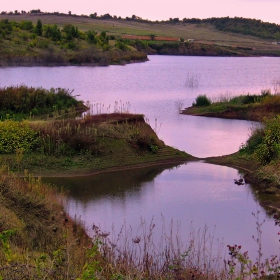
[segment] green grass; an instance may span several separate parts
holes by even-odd
[[[280,98],[279,94],[273,94],[269,91],[264,91],[259,95],[255,94],[253,95],[249,94],[232,97],[222,96],[212,101],[207,96],[203,97],[210,100],[212,102],[207,106],[196,106],[196,101],[194,102],[192,107],[187,108],[181,112],[184,114],[197,115],[209,116],[214,117],[236,118],[241,119],[248,119],[260,121],[265,117],[273,117],[280,113]]]

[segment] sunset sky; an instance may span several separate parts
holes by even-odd
[[[260,19],[264,21],[280,24],[280,0],[192,0],[140,0],[67,0],[50,0],[46,1],[30,0],[9,0],[1,2],[0,11],[6,11],[23,10],[28,11],[32,9],[41,9],[41,11],[50,12],[57,11],[67,13],[70,11],[74,14],[83,14],[88,15],[95,12],[99,15],[107,13],[123,17],[135,15],[142,17],[143,19],[158,20],[165,20],[177,17],[181,19],[194,17],[197,18],[220,17],[228,16],[232,17],[236,16],[241,17]]]

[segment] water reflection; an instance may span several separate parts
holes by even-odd
[[[69,198],[66,204],[68,211],[73,217],[79,215],[89,229],[94,224],[100,226],[103,230],[110,231],[114,223],[114,229],[117,233],[124,223],[129,227],[138,230],[142,218],[149,223],[152,219],[156,225],[155,234],[160,236],[163,218],[168,225],[171,220],[179,223],[181,234],[187,236],[190,228],[201,229],[207,226],[211,232],[215,231],[215,239],[224,240],[225,244],[240,244],[254,256],[257,250],[256,245],[251,236],[256,233],[256,220],[251,213],[260,210],[259,220],[267,219],[262,229],[263,233],[263,249],[265,256],[278,253],[278,240],[277,229],[272,221],[260,207],[253,194],[249,185],[238,186],[234,184],[234,179],[238,179],[240,175],[236,169],[199,162],[191,162],[176,168],[154,167],[134,170],[100,174],[92,177],[66,178],[47,178],[43,180],[64,186],[69,192]]]
[[[43,178],[44,181],[61,187],[68,191],[71,197],[73,197],[83,203],[86,203],[90,201],[104,197],[125,197],[127,192],[138,196],[146,182],[147,183],[151,184],[155,178],[165,170],[167,169],[171,170],[178,165],[172,164],[168,164],[166,165],[162,165],[150,167],[133,169],[113,172],[108,172],[89,176],[69,177]]]

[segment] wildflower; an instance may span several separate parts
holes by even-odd
[[[133,242],[137,244],[141,241],[141,237],[136,237],[132,239]]]

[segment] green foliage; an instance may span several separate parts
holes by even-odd
[[[86,40],[89,41],[87,42],[91,44],[95,44],[97,43],[96,34],[98,34],[94,31],[90,30],[86,32]]]
[[[196,106],[209,106],[211,104],[211,100],[205,95],[199,95],[198,97],[197,95],[195,102],[191,105]]]
[[[12,21],[11,23],[9,20],[5,19],[6,20],[1,20],[0,23],[0,31],[1,29],[3,33],[4,30],[5,34],[11,34],[11,33],[13,29]]]
[[[257,128],[253,129],[251,135],[247,141],[246,144],[241,147],[239,152],[244,153],[249,155],[253,154],[260,163],[264,165],[269,164],[273,160],[279,157],[280,153],[280,115],[272,119],[265,120],[263,124],[263,128]]]
[[[96,276],[98,272],[102,271],[102,267],[100,263],[97,259],[97,255],[98,257],[100,254],[99,249],[100,251],[100,245],[103,243],[98,239],[99,238],[95,239],[93,245],[92,243],[92,248],[88,249],[87,252],[88,258],[88,262],[86,262],[83,268],[83,271],[80,279],[79,277],[77,280],[97,280],[100,278]]]
[[[211,18],[200,21],[204,24],[204,22],[213,24],[218,30],[222,31],[226,31],[248,35],[250,35],[266,39],[277,39],[279,35],[280,30],[280,26],[274,23],[262,22],[261,20],[241,18],[239,17],[230,18],[228,17],[221,18]]]
[[[254,154],[259,161],[264,165],[269,163],[274,159],[275,159],[279,156],[280,150],[280,116],[265,121],[264,126],[264,134],[263,139],[261,143],[256,149],[254,153]]]
[[[43,27],[42,23],[40,19],[38,19],[35,29],[35,33],[39,36],[43,35],[42,34],[42,27]]]
[[[57,25],[44,25],[44,35],[46,38],[50,38],[51,40],[56,42],[61,40],[62,39],[62,35],[60,30]]]
[[[252,129],[252,131],[251,135],[244,145],[242,145],[239,151],[240,153],[244,153],[249,155],[253,154],[258,147],[263,141],[264,135],[264,130],[260,128],[254,128],[256,129]]]
[[[21,151],[30,152],[38,143],[38,133],[29,127],[26,122],[16,122],[11,120],[7,120],[0,123],[0,153],[3,154],[15,153],[19,148]]]
[[[30,21],[22,21],[19,23],[19,27],[23,30],[32,30],[34,27],[32,22]]]
[[[44,25],[39,18],[35,27],[31,21],[23,21],[19,22],[6,20],[0,20],[0,31],[1,53],[0,66],[7,66],[11,65],[16,66],[43,65],[61,65],[78,64],[93,63],[101,65],[108,65],[126,61],[146,59],[146,54],[135,50],[127,50],[125,45],[121,43],[111,47],[109,44],[109,37],[113,41],[114,35],[107,36],[106,32],[102,31],[99,36],[92,30],[85,32],[80,30],[75,26],[71,24],[65,24],[62,29],[55,25]]]
[[[7,263],[11,262],[12,260],[12,253],[10,243],[10,238],[15,234],[15,230],[5,230],[0,232],[0,240],[2,245],[2,249],[4,253]]]
[[[105,31],[104,32],[103,30],[97,38],[97,43],[103,50],[104,51],[110,50],[109,49],[109,38],[106,33]]]
[[[22,86],[0,88],[0,118],[5,119],[8,113],[10,116],[17,115],[28,116],[44,114],[49,114],[53,112],[68,109],[81,105],[81,103],[71,96],[71,91],[64,89],[60,88],[47,90],[42,88],[38,88],[28,87],[24,85],[20,85]]]
[[[149,147],[149,149],[150,149],[152,153],[156,154],[158,152],[158,148],[159,149],[157,145],[152,145],[152,143]]]
[[[64,25],[64,26],[62,30],[65,34],[64,38],[65,38],[66,41],[70,41],[74,39],[74,38],[78,38],[79,36],[79,32],[77,27],[75,27],[71,24],[68,24]]]
[[[115,46],[120,49],[123,50],[127,50],[128,48],[128,46],[124,43],[126,42],[124,42],[120,39],[116,41]]]

